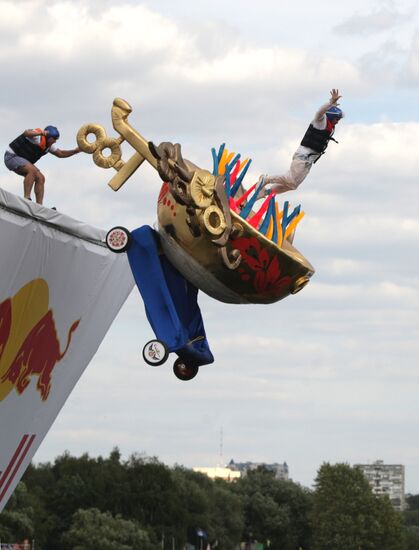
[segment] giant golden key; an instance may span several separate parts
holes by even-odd
[[[150,151],[148,143],[141,134],[130,125],[127,118],[132,111],[132,109],[128,102],[120,98],[114,99],[111,114],[113,127],[121,137],[115,138],[108,137],[105,130],[101,125],[93,123],[89,123],[82,126],[77,134],[77,143],[81,150],[87,153],[92,154],[95,164],[103,168],[113,168],[118,172],[110,181],[108,185],[115,191],[119,190],[122,185],[127,181],[146,159],[157,170],[157,160]],[[121,144],[126,141],[137,151],[126,161],[122,160]],[[87,138],[90,134],[94,134],[96,140],[90,142]],[[110,150],[110,155],[106,156],[104,150]]]

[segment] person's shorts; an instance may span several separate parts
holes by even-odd
[[[9,151],[6,151],[4,155],[4,162],[6,166],[9,170],[17,172],[16,171],[17,169],[30,163],[28,160],[13,153]]]

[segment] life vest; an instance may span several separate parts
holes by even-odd
[[[334,131],[334,126],[328,119],[326,128],[321,130],[314,127],[313,124],[310,124],[300,144],[313,150],[321,155],[325,152],[330,140],[337,141],[332,138]]]
[[[17,155],[24,158],[33,164],[37,162],[41,157],[47,154],[48,150],[46,142],[46,138],[44,135],[40,135],[40,143],[36,144],[31,141],[23,134],[20,135],[9,144],[9,146],[15,153]],[[39,132],[43,131],[39,128],[34,129]]]

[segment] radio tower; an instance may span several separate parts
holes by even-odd
[[[224,466],[223,455],[223,427],[221,427],[220,432],[220,466],[222,467]]]

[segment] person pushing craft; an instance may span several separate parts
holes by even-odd
[[[4,161],[7,168],[12,171],[23,177],[24,193],[24,199],[31,200],[32,189],[34,189],[35,198],[37,203],[42,205],[44,196],[45,176],[34,164],[43,156],[50,153],[59,158],[68,158],[80,152],[79,147],[69,150],[62,150],[57,147],[56,142],[60,136],[58,129],[54,126],[49,125],[43,129],[39,128],[26,130],[11,142],[4,156]]]

